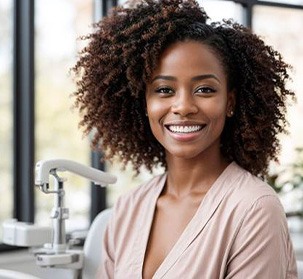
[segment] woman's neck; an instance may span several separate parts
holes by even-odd
[[[179,158],[167,155],[167,165],[168,169],[167,174],[167,182],[165,192],[172,195],[176,197],[182,197],[193,194],[205,194],[220,175],[228,165],[228,162],[219,153],[219,156],[213,156],[209,158],[199,158],[189,159]]]

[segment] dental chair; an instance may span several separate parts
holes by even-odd
[[[298,276],[298,279],[303,279],[303,261],[297,261]]]
[[[101,250],[103,235],[107,224],[110,217],[112,213],[112,209],[106,209],[98,214],[91,225],[84,244],[84,263],[82,273],[82,279],[87,279],[96,278],[98,268],[100,264],[101,258]]]

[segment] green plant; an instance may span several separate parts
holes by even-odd
[[[279,193],[283,190],[285,190],[285,187],[292,187],[292,189],[302,187],[303,190],[303,147],[299,147],[295,149],[297,153],[297,154],[295,162],[285,167],[285,169],[278,173],[271,174],[268,178],[268,182],[274,189],[277,193]],[[288,177],[286,178],[288,179],[279,179],[284,176]]]

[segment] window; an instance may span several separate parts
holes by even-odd
[[[286,62],[292,65],[293,69],[291,73],[292,83],[288,86],[296,92],[297,101],[295,105],[290,107],[288,119],[290,123],[290,134],[283,138],[283,148],[281,156],[281,161],[285,164],[292,162],[294,157],[295,147],[302,147],[303,143],[303,131],[302,122],[297,120],[303,119],[303,85],[300,78],[303,76],[303,43],[301,35],[301,31],[303,24],[303,10],[296,10],[288,8],[284,8],[260,6],[256,6],[254,9],[253,26],[256,33],[261,35],[265,39],[267,43],[274,46],[282,55]]]
[[[35,136],[36,148],[35,160],[60,158],[73,160],[86,165],[90,165],[90,152],[88,139],[82,139],[82,133],[78,128],[78,111],[71,109],[74,99],[69,96],[75,91],[75,85],[68,70],[76,64],[77,53],[83,46],[83,42],[76,39],[80,36],[91,32],[90,28],[93,21],[92,1],[62,0],[38,0],[35,9],[35,61],[36,68],[35,83],[35,119],[36,132]],[[68,179],[64,185],[66,206],[70,212],[70,217],[67,223],[67,230],[74,229],[87,228],[89,224],[90,198],[90,182],[76,175],[68,173],[59,173],[59,175]],[[35,221],[41,224],[50,222],[49,216],[53,205],[54,196],[45,194],[36,189],[36,210]]]
[[[254,31],[265,39],[267,43],[271,45],[281,53],[286,62],[290,64],[293,68],[291,74],[292,82],[288,85],[296,93],[296,104],[289,107],[288,121],[290,125],[288,130],[291,134],[281,137],[282,147],[279,166],[273,165],[273,171],[281,173],[279,177],[280,183],[286,180],[293,180],[291,169],[289,166],[293,164],[298,164],[299,155],[297,148],[303,148],[303,127],[302,123],[303,115],[303,86],[302,82],[303,70],[303,43],[301,35],[301,31],[303,24],[303,10],[288,8],[259,6],[254,6],[253,23]],[[303,204],[302,193],[293,192],[292,202],[283,203],[287,211],[303,210]]]
[[[222,19],[232,19],[237,22],[243,24],[244,22],[244,10],[242,6],[231,1],[219,0],[201,0],[199,1],[198,1],[202,7],[204,7],[206,12],[210,18],[210,21],[214,22],[215,21],[222,21]]]
[[[99,154],[91,153],[88,139],[82,139],[82,132],[78,130],[78,111],[72,112],[71,108],[74,101],[70,96],[75,89],[75,84],[68,70],[76,63],[78,51],[83,48],[84,44],[78,37],[88,34],[92,29],[93,15],[105,15],[109,7],[101,0],[80,1],[76,0],[26,0],[22,1],[2,0],[0,4],[0,85],[1,89],[0,110],[1,119],[0,132],[0,153],[3,157],[0,164],[0,175],[1,179],[0,190],[1,199],[0,226],[5,219],[14,217],[21,221],[41,223],[50,223],[50,209],[53,205],[54,196],[42,194],[38,189],[34,189],[34,163],[41,159],[62,158],[71,159],[87,165],[101,166],[98,161]],[[68,178],[66,185],[66,205],[70,210],[71,216],[67,223],[67,230],[87,228],[90,222],[105,205],[105,192],[96,187],[92,188],[90,182],[75,175],[62,173],[62,176]],[[0,252],[13,248],[4,245],[0,245]],[[0,244],[2,239],[0,231]]]
[[[0,167],[0,175],[1,179],[0,186],[1,207],[0,216],[0,224],[5,219],[13,217],[13,187],[12,174],[13,156],[12,152],[13,144],[12,146],[13,130],[13,109],[12,102],[13,98],[12,81],[12,77],[13,53],[12,49],[13,41],[13,0],[4,0],[0,2],[0,66],[0,117],[1,121],[0,128],[0,152],[1,156]],[[2,238],[2,229],[0,232],[0,243]]]

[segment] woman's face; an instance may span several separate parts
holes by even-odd
[[[151,129],[155,137],[162,145],[165,148],[167,156],[171,156],[182,157],[188,159],[203,155],[220,154],[220,138],[225,122],[226,116],[233,110],[234,102],[234,94],[227,91],[227,79],[223,68],[220,61],[214,53],[208,46],[200,42],[192,41],[185,42],[177,42],[168,47],[161,56],[159,63],[152,76],[151,82],[147,84],[146,97],[147,112]]]

